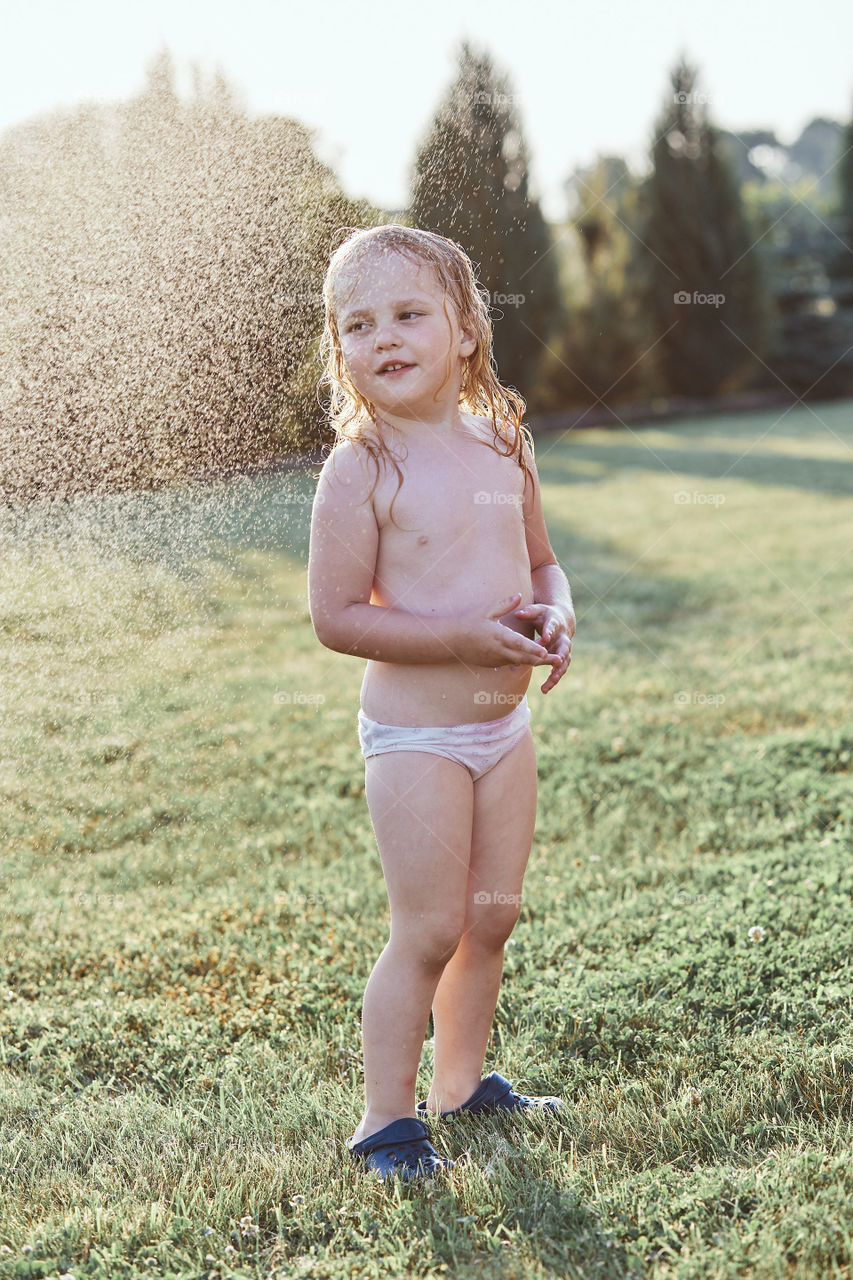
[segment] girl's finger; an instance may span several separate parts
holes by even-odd
[[[522,661],[534,664],[550,661],[551,655],[539,645],[533,648],[525,648],[520,652],[517,650],[510,650],[507,655],[517,663]]]

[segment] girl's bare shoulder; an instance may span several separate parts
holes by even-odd
[[[503,449],[497,450],[494,426],[491,419],[477,414],[467,413],[461,415],[463,419],[480,440],[489,444],[498,451],[504,453]],[[529,446],[526,438],[522,435],[525,456],[529,456]]]
[[[479,439],[490,444],[494,439],[494,430],[492,422],[490,419],[480,415],[471,413],[460,414],[464,422],[475,435]]]
[[[325,459],[323,466],[324,472],[332,471],[337,476],[340,472],[350,480],[360,474],[365,475],[369,474],[371,461],[375,465],[374,452],[365,440],[348,436],[337,439]]]

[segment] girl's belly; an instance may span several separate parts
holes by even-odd
[[[361,706],[366,716],[383,724],[409,726],[415,725],[445,726],[494,720],[510,714],[525,694],[534,672],[541,671],[543,683],[550,669],[544,665],[538,667],[522,664],[516,666],[482,667],[456,661],[445,664],[402,664],[368,660],[361,690]],[[511,628],[530,639],[535,639],[535,629],[531,621],[513,619]],[[532,603],[532,591],[530,601],[523,597],[520,604]]]
[[[534,668],[529,666],[490,668],[432,664],[405,665],[368,661],[361,691],[361,706],[366,716],[383,724],[409,726],[444,726],[498,719],[512,712],[527,690]]]

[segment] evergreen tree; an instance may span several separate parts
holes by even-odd
[[[641,191],[642,213],[637,252],[645,264],[645,296],[655,344],[652,357],[660,371],[664,391],[675,394],[708,396],[737,390],[756,378],[770,341],[771,315],[759,238],[746,215],[736,181],[724,157],[717,130],[711,125],[695,90],[696,72],[682,57],[671,75],[673,93],[656,124],[652,153],[653,169]]]
[[[797,395],[817,399],[847,394],[853,389],[853,361],[849,349],[853,344],[853,296],[850,278],[843,279],[844,268],[849,272],[849,254],[843,243],[844,225],[829,197],[821,195],[810,178],[790,187],[780,182],[748,185],[745,193],[761,223],[769,253],[769,282],[775,310],[775,332],[762,385],[774,390],[786,387]],[[838,277],[833,279],[833,265]]]
[[[825,264],[828,296],[822,310],[820,330],[823,368],[814,376],[820,381],[809,383],[816,396],[853,395],[853,117],[842,132],[835,175],[835,197],[832,203],[832,213],[823,220],[824,229],[828,228],[831,239],[825,238],[827,249]]]
[[[527,149],[506,76],[497,76],[487,53],[477,54],[463,41],[457,75],[415,159],[409,220],[412,224],[456,240],[471,257],[481,285],[488,290],[494,324],[494,359],[502,382],[517,387],[535,410],[537,402],[537,375],[552,332],[562,319],[557,262],[549,229],[536,199],[529,196]]]
[[[572,298],[572,311],[561,333],[554,338],[543,375],[547,409],[557,412],[572,406],[624,403],[653,393],[654,387],[646,385],[647,370],[642,357],[648,344],[647,322],[640,304],[639,289],[632,275],[631,228],[636,216],[637,184],[622,156],[600,156],[590,168],[576,169],[566,185],[573,207],[560,239],[559,256],[564,268],[563,294]]]
[[[842,133],[841,152],[838,162],[838,201],[846,242],[844,247],[847,251],[844,262],[848,269],[846,275],[853,279],[853,115]]]

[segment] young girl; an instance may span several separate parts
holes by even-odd
[[[365,793],[390,901],[390,937],[366,984],[362,1015],[366,1108],[347,1149],[380,1176],[429,1177],[446,1165],[429,1141],[426,1113],[476,1113],[503,1108],[558,1108],[560,1099],[521,1095],[497,1072],[480,1079],[502,976],[503,950],[520,912],[522,881],[534,833],[538,773],[526,691],[536,664],[551,667],[541,692],[552,690],[568,669],[575,620],[568,582],[556,561],[545,527],[530,432],[521,425],[524,399],[501,385],[492,369],[492,325],[469,259],[456,243],[433,233],[392,224],[353,232],[333,253],[324,283],[326,371],[337,441],[321,469],[312,515],[308,577],[310,614],[318,640],[332,650],[367,659],[357,726],[365,764]],[[415,1083],[431,1006],[434,1020],[434,1075],[428,1097],[415,1106]]]

